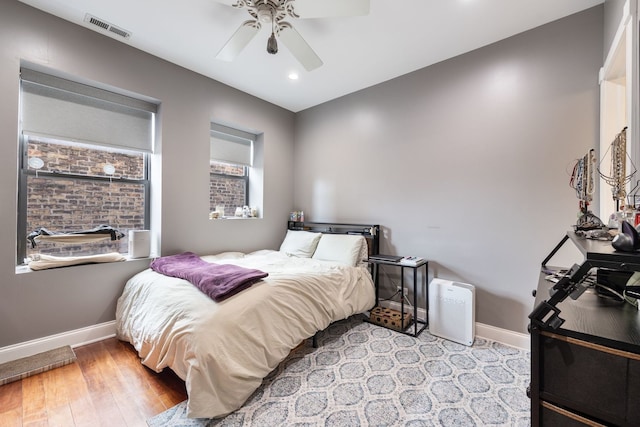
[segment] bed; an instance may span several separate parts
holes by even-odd
[[[299,344],[324,329],[331,323],[371,309],[375,301],[374,285],[365,260],[377,244],[377,226],[357,226],[345,229],[322,225],[320,230],[298,223],[291,224],[279,250],[262,250],[250,253],[229,252],[199,257],[199,261],[228,267],[254,269],[268,274],[249,287],[217,303],[187,280],[162,274],[151,268],[137,274],[128,281],[118,302],[116,315],[117,337],[132,344],[137,351],[144,365],[158,372],[168,367],[186,382],[188,416],[194,418],[212,418],[224,416],[239,408],[260,385],[264,377],[276,367]]]

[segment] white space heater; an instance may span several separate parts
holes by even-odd
[[[129,230],[128,250],[130,258],[142,258],[150,256],[150,230]]]
[[[429,326],[429,333],[468,346],[473,344],[475,336],[475,289],[473,285],[436,278],[429,283],[429,308],[428,312]]]

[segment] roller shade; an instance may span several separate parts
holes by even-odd
[[[154,115],[158,109],[156,104],[31,70],[21,69],[21,80],[22,131],[28,135],[53,137],[73,141],[81,141],[122,149],[131,149],[148,152],[153,152]]]
[[[256,137],[254,134],[225,126],[217,124],[212,124],[210,138],[210,160],[246,166],[252,166],[253,143]]]

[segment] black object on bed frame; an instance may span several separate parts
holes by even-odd
[[[310,222],[288,221],[288,230],[301,230],[313,232],[319,232],[327,234],[345,234],[362,235],[367,241],[370,255],[379,253],[379,245],[380,225],[360,224],[338,223]]]
[[[379,254],[379,245],[380,225],[358,224],[336,223],[308,222],[294,221],[288,221],[288,230],[298,230],[323,233],[328,234],[343,234],[362,235],[366,240],[368,245],[369,255]],[[318,348],[317,339],[318,331],[312,338],[312,344],[313,348]]]

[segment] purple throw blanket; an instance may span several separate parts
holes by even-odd
[[[246,268],[229,264],[216,264],[205,261],[191,251],[180,254],[158,258],[150,264],[151,269],[164,275],[185,279],[190,282],[216,302],[224,300],[249,287],[262,278],[267,277],[268,273],[259,270]]]

